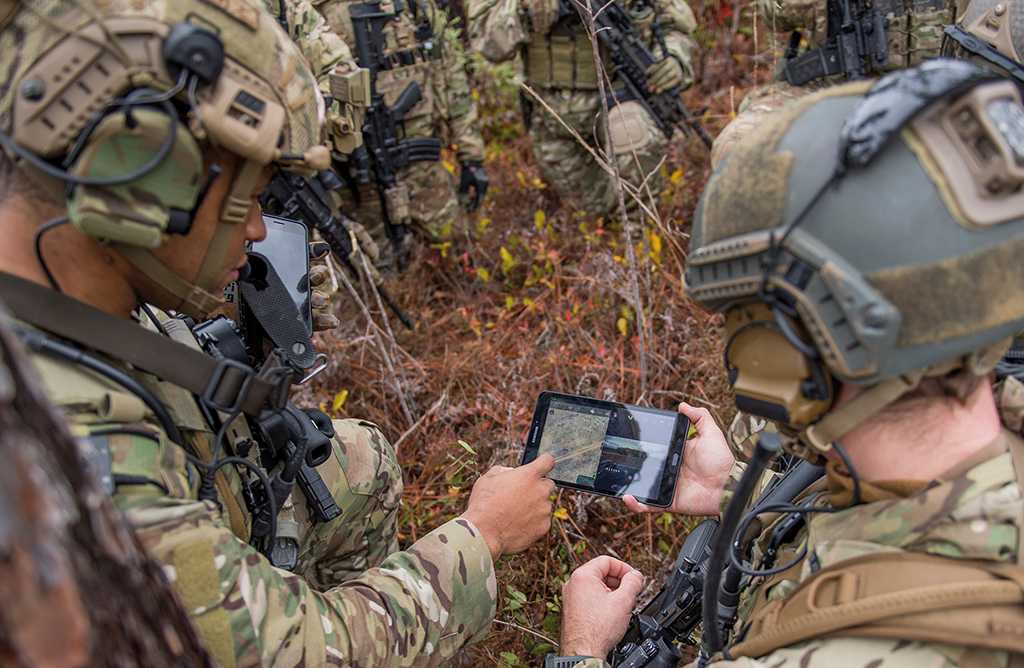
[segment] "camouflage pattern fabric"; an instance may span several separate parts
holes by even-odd
[[[377,84],[387,103],[393,103],[409,83],[415,79],[420,85],[424,98],[407,115],[403,124],[405,136],[409,138],[438,137],[454,150],[458,161],[484,161],[484,145],[479,129],[477,106],[472,96],[465,52],[461,43],[459,22],[432,0],[415,0],[418,17],[414,17],[408,3],[395,21],[390,21],[384,30],[385,53],[392,54],[413,49],[417,43],[414,35],[418,21],[428,21],[433,32],[433,47],[428,58],[418,53],[413,64],[381,72]],[[453,233],[467,228],[466,218],[460,211],[453,174],[444,163],[412,163],[399,173],[399,182],[408,189],[409,208],[407,219],[393,222],[411,224],[423,235],[432,240],[443,240]],[[357,197],[350,192],[341,192],[342,204],[347,214],[366,228],[382,249],[389,248],[376,187],[360,186]],[[352,0],[314,0],[317,9],[336,33],[342,36],[351,47],[355,43],[347,8]]]
[[[315,9],[309,0],[262,0],[266,9],[280,20],[280,13],[283,4],[289,34],[304,55],[317,78],[319,89],[324,96],[333,100],[327,109],[327,130],[335,145],[337,151],[351,145],[350,135],[358,131],[362,116],[361,110],[332,98],[329,76],[333,73],[348,73],[358,68],[348,46]]]
[[[842,77],[831,77],[812,82],[802,87],[793,86],[782,79],[781,66],[790,33],[795,30],[802,32],[804,48],[820,44],[826,36],[826,3],[821,0],[758,0],[755,7],[773,31],[769,38],[779,68],[774,81],[752,89],[740,104],[736,116],[715,139],[712,152],[712,169],[716,168],[735,145],[763,123],[765,118],[791,101],[827,86],[843,82]],[[944,26],[954,22],[956,14],[955,3],[948,0],[910,0],[906,2],[888,1],[875,4],[887,17],[888,60],[883,70],[888,71],[912,67],[924,61],[941,55]]]
[[[574,91],[566,89],[552,89],[542,96],[555,114],[539,109],[535,113],[530,131],[534,157],[540,167],[543,179],[557,189],[561,197],[594,217],[607,216],[616,209],[618,199],[613,177],[599,165],[577,137],[588,138],[589,149],[597,151],[604,143],[603,133],[597,133],[602,142],[592,139],[595,119],[602,113],[603,107],[599,94],[591,91]],[[667,151],[667,140],[647,113],[634,101],[612,109],[609,126],[618,169],[622,177],[635,186],[645,185],[656,197],[663,187],[664,179],[658,168]]]
[[[534,104],[531,133],[534,155],[545,179],[562,197],[593,216],[607,216],[617,205],[616,189],[610,175],[599,166],[590,151],[612,143],[621,176],[633,185],[657,195],[663,187],[662,175],[655,169],[666,153],[667,141],[648,114],[635,103],[627,103],[612,111],[609,120],[609,137],[595,131],[596,119],[604,107],[592,83],[579,73],[588,68],[593,71],[592,49],[581,24],[573,29],[570,49],[565,36],[534,31],[545,21],[531,14],[518,0],[471,0],[468,4],[470,38],[474,49],[493,62],[506,61],[519,54],[528,62],[532,55],[535,62],[540,54],[550,54],[551,64],[538,69],[552,73],[546,81],[537,78],[528,66],[527,81],[543,102]],[[692,83],[692,54],[694,45],[690,36],[696,28],[696,21],[688,5],[682,0],[654,0],[652,10],[634,17],[639,33],[656,56],[674,57],[683,68],[684,87]],[[668,53],[663,53],[652,29],[656,20],[663,35]],[[574,136],[574,132],[586,142],[586,147]]]
[[[152,554],[160,561],[216,662],[224,666],[436,666],[485,632],[496,609],[496,584],[489,549],[475,528],[464,519],[451,520],[403,551],[396,551],[395,526],[403,485],[392,447],[373,424],[355,420],[334,421],[333,457],[317,468],[343,514],[329,523],[311,523],[304,496],[297,489],[291,498],[299,548],[299,562],[294,574],[274,567],[247,542],[252,520],[242,495],[243,474],[231,466],[222,469],[216,481],[221,506],[197,500],[198,473],[187,461],[183,449],[169,441],[140,399],[79,367],[37,356],[32,359],[41,373],[49,397],[64,410],[75,433],[100,441],[110,450],[114,475],[131,476],[139,483],[118,485],[114,498]],[[137,372],[135,376],[164,402],[194,452],[209,462],[214,435],[188,392]],[[236,423],[227,439],[233,452],[249,435],[244,423]]]
[[[1005,431],[976,458],[947,472],[939,479],[904,498],[891,498],[865,503],[834,514],[813,516],[808,525],[777,558],[777,563],[786,563],[805,542],[810,552],[797,573],[770,580],[769,600],[784,599],[800,583],[821,569],[867,554],[897,551],[915,552],[952,558],[1011,563],[1017,561],[1018,533],[1024,526],[1024,504],[1008,447],[1013,435]],[[715,666],[743,668],[860,668],[892,665],[949,668],[960,666],[1007,666],[1008,655],[1006,651],[966,647],[951,643],[832,637],[803,642],[756,659],[711,662]],[[764,581],[743,591],[737,628],[741,628]],[[595,659],[577,665],[589,668],[605,668],[605,662]]]

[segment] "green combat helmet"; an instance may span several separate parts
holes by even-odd
[[[1024,110],[1015,84],[963,61],[937,60],[878,80],[841,86],[807,97],[784,109],[732,154],[710,179],[695,217],[686,281],[689,295],[703,306],[725,314],[725,360],[739,409],[778,422],[800,438],[789,445],[800,455],[811,457],[931,376],[944,376],[958,370],[980,376],[991,371],[1014,334],[1024,329],[1024,188]],[[865,388],[854,399],[834,408],[836,380]]]
[[[329,167],[329,150],[319,143],[325,106],[301,54],[273,18],[251,0],[103,0],[0,0],[0,64],[5,80],[0,87],[0,145],[30,179],[62,198],[67,187],[68,219],[82,232],[108,244],[170,295],[166,306],[199,317],[220,305],[223,299],[215,292],[231,226],[243,223],[264,169],[271,162],[290,169],[311,170]],[[151,253],[170,234],[187,234],[204,191],[218,174],[218,166],[205,164],[204,156],[212,145],[241,157],[195,285],[174,273]]]

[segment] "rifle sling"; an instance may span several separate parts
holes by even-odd
[[[274,383],[257,375],[255,369],[229,359],[217,360],[199,351],[147,330],[135,323],[117,318],[62,294],[4,272],[0,272],[0,297],[17,319],[65,339],[129,364],[161,379],[184,388],[197,395],[212,408],[228,413],[240,410],[251,416],[258,416],[265,407],[283,406],[291,375],[286,373]]]

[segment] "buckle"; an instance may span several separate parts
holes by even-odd
[[[232,413],[240,411],[247,397],[253,381],[257,377],[254,369],[242,363],[224,357],[219,361],[200,398],[206,405],[219,412]],[[231,370],[239,372],[242,376],[241,385],[230,404],[220,403],[216,397],[221,389],[224,382]]]

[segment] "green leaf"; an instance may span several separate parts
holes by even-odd
[[[461,447],[469,453],[477,457],[477,453],[466,441],[459,439],[457,442],[460,447]]]

